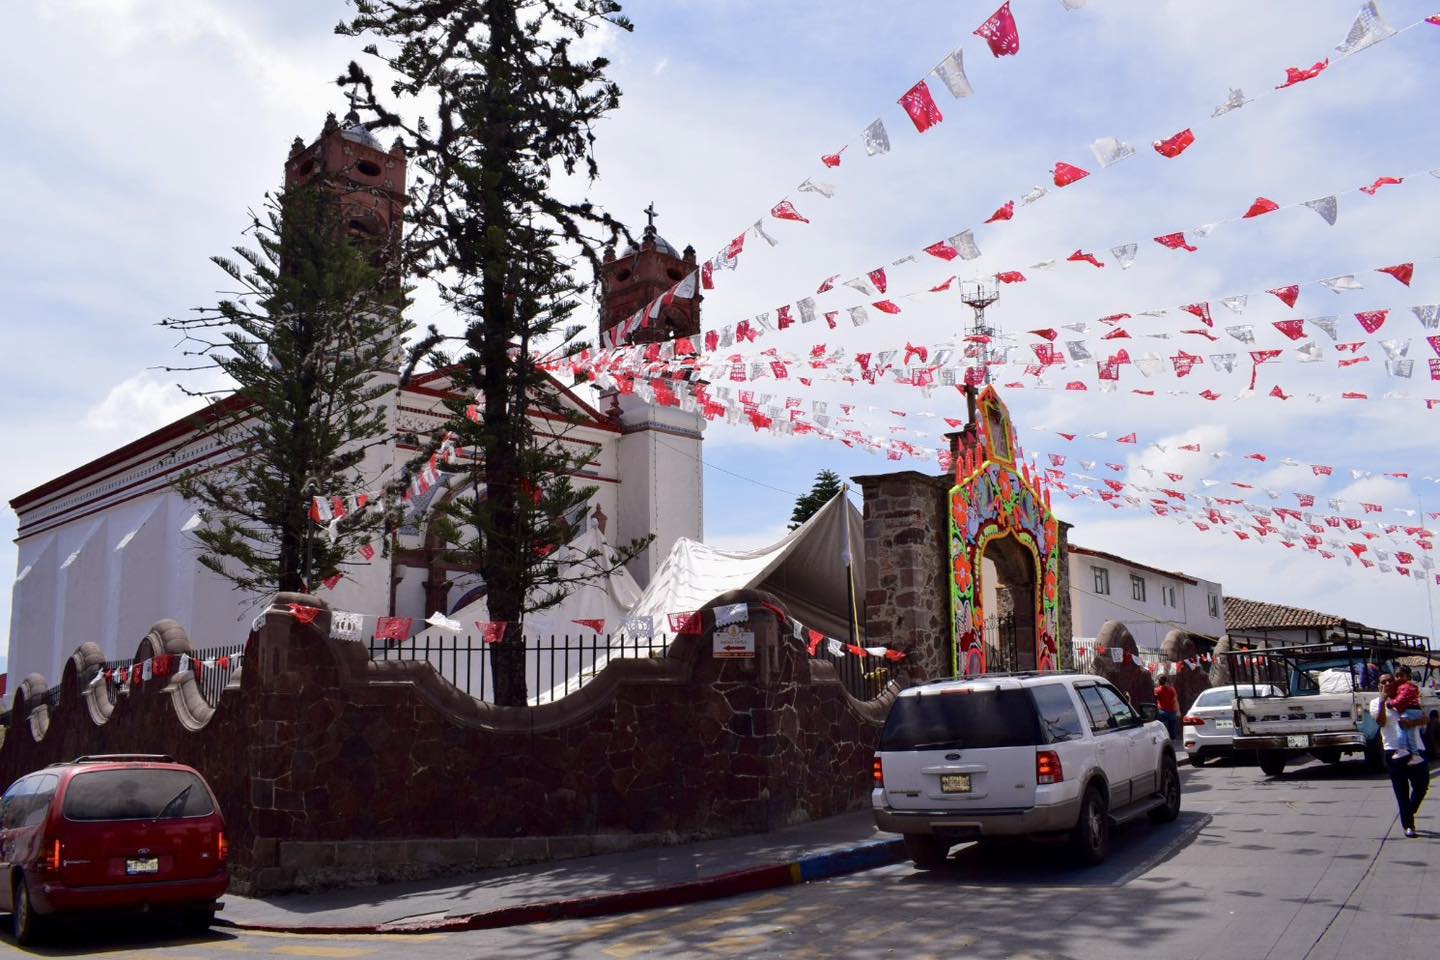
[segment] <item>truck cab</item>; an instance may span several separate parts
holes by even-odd
[[[1339,763],[1347,754],[1362,753],[1371,770],[1383,767],[1383,754],[1377,733],[1365,722],[1371,702],[1379,695],[1378,678],[1404,664],[1412,668],[1413,679],[1421,688],[1421,706],[1431,721],[1421,732],[1427,744],[1440,744],[1440,694],[1430,684],[1436,663],[1424,638],[1371,630],[1361,635],[1334,635],[1316,643],[1281,646],[1259,643],[1228,652],[1232,681],[1238,689],[1234,704],[1234,750],[1255,750],[1262,770],[1270,776],[1280,775],[1291,758],[1306,752],[1327,763]],[[1261,683],[1262,695],[1238,695],[1240,686]]]

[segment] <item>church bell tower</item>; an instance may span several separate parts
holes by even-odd
[[[619,444],[619,484],[616,541],[622,543],[654,533],[650,546],[627,565],[629,570],[643,589],[679,538],[703,539],[703,432],[706,421],[698,412],[647,400],[641,392],[615,396],[622,435]],[[695,251],[688,245],[682,255],[655,231],[653,203],[646,211],[648,222],[638,246],[629,246],[617,257],[607,250],[602,272],[602,304],[598,321],[602,344],[607,342],[605,334],[651,304],[697,270]],[[622,339],[621,344],[659,344],[700,334],[700,289],[697,281],[691,298],[678,297],[660,307],[657,315]]]
[[[403,146],[398,137],[387,151],[353,110],[341,125],[332,114],[328,114],[319,137],[308,147],[296,137],[285,164],[285,187],[289,188],[321,182],[339,198],[341,219],[349,236],[358,242],[390,246],[398,245],[403,224],[403,211],[406,200],[406,158]]]
[[[656,214],[653,203],[645,211],[648,221],[639,244],[627,246],[618,258],[611,248],[606,251],[602,274],[602,307],[600,319],[601,343],[608,342],[605,335],[614,327],[645,308],[697,269],[695,249],[688,245],[682,255],[657,232],[654,222]],[[691,298],[677,297],[645,325],[634,330],[624,339],[626,343],[651,343],[696,336],[700,333],[700,305],[702,299],[697,281]]]

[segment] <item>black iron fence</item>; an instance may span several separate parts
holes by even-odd
[[[837,656],[829,652],[823,645],[815,653],[815,658],[825,660],[833,665],[840,681],[851,695],[860,700],[869,700],[877,697],[891,679],[893,665],[883,658],[874,656],[858,657],[847,652]]]
[[[671,639],[667,636],[592,635],[553,635],[548,638],[527,639],[525,645],[525,676],[529,702],[533,705],[552,702],[574,692],[591,680],[613,659],[658,657],[664,655]],[[428,635],[399,643],[371,638],[368,647],[371,659],[378,661],[428,661],[439,674],[459,690],[478,700],[492,701],[494,696],[494,676],[491,659],[494,647],[471,635],[437,638]]]
[[[191,655],[192,660],[199,660],[202,665],[196,673],[196,680],[207,704],[213,707],[217,704],[221,694],[229,683],[235,671],[244,662],[236,660],[244,651],[245,643],[226,646],[206,648],[194,651]]]
[[[985,647],[987,672],[1012,672],[1022,669],[1017,647],[1017,631],[1013,614],[988,618],[985,622],[983,632]],[[1023,669],[1034,669],[1032,664]]]

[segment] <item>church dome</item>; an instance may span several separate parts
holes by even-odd
[[[654,238],[655,248],[660,252],[677,259],[681,259],[681,254],[667,241],[662,237],[657,234]],[[637,246],[629,243],[620,255],[622,257],[632,256],[638,252]]]
[[[359,122],[358,118],[346,126],[341,132],[342,137],[347,140],[361,144],[377,151],[384,152],[384,149],[376,137],[364,124]]]

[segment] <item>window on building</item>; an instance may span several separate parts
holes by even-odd
[[[1132,599],[1142,602],[1146,600],[1146,590],[1144,578],[1138,575],[1132,574],[1130,578],[1132,589]]]
[[[1216,594],[1212,593],[1208,595],[1208,609],[1210,617],[1218,619],[1220,615],[1219,606],[1219,599]]]
[[[1098,595],[1108,595],[1110,591],[1109,577],[1107,568],[1093,566],[1092,571],[1094,582],[1094,592]]]
[[[1176,589],[1175,585],[1162,585],[1161,599],[1164,605],[1173,608],[1177,606]]]

